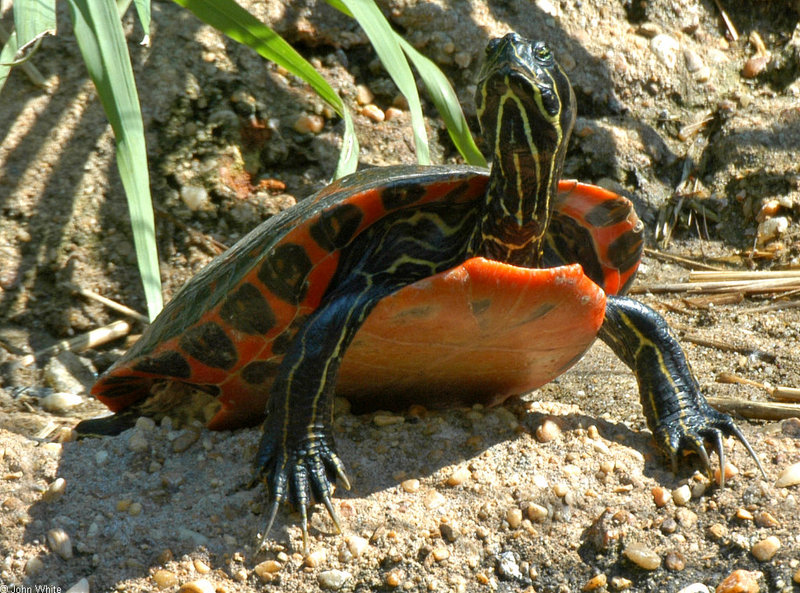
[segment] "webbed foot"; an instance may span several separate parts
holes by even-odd
[[[288,503],[298,510],[301,516],[300,526],[302,533],[304,554],[308,553],[308,507],[315,501],[324,504],[337,530],[341,533],[341,526],[331,499],[337,476],[349,491],[350,485],[343,463],[335,451],[332,438],[320,435],[310,435],[295,444],[280,443],[265,430],[255,462],[254,480],[263,482],[267,491],[269,502],[268,519],[262,542],[266,539],[271,529],[281,503]]]

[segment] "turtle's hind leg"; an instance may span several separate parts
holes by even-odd
[[[700,456],[709,475],[713,475],[705,443],[712,443],[717,450],[721,465],[720,482],[724,486],[724,452],[722,444],[723,436],[733,435],[743,444],[766,479],[763,467],[751,446],[731,417],[712,408],[702,394],[690,368],[684,352],[663,318],[650,308],[628,297],[608,296],[605,317],[599,336],[635,374],[639,385],[641,401],[648,425],[660,450],[670,459],[673,470],[677,469],[679,454],[685,451],[694,451]]]

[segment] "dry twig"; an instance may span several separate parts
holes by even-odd
[[[124,336],[130,332],[131,326],[127,321],[118,320],[106,326],[92,330],[84,334],[65,340],[60,341],[48,347],[35,352],[34,354],[24,356],[20,361],[21,366],[28,366],[44,356],[54,355],[60,352],[67,351],[79,352],[89,348],[95,347]]]

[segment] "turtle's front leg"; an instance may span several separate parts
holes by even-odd
[[[720,461],[720,482],[724,487],[724,451],[722,441],[723,435],[734,435],[743,444],[763,475],[764,471],[758,458],[750,445],[731,417],[712,408],[700,392],[699,386],[690,369],[684,352],[663,318],[650,308],[628,297],[608,296],[605,317],[599,336],[634,372],[639,384],[641,402],[648,425],[659,448],[670,458],[673,471],[677,470],[678,454],[685,450],[693,450],[699,454],[707,470],[711,474],[710,461],[703,442],[710,441],[716,445]]]
[[[384,295],[384,291],[366,287],[359,292],[340,291],[338,296],[332,295],[308,319],[295,336],[285,355],[271,389],[260,445],[255,460],[255,480],[264,481],[270,501],[269,517],[264,537],[268,534],[281,503],[288,502],[300,512],[304,549],[307,550],[307,510],[314,500],[324,503],[338,529],[339,523],[331,499],[337,476],[346,488],[350,488],[344,465],[336,453],[332,430],[332,399],[339,368],[344,352],[374,304]]]

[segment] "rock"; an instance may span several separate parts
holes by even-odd
[[[321,571],[317,576],[318,584],[322,589],[335,590],[341,589],[352,577],[351,573],[341,570],[334,570]]]
[[[308,554],[304,559],[304,565],[311,568],[317,568],[323,565],[326,561],[327,557],[326,553],[324,549],[318,549]]]
[[[770,560],[775,554],[781,546],[780,540],[775,536],[770,536],[754,544],[751,548],[751,552],[756,559],[762,562]]]
[[[500,553],[496,557],[496,570],[499,577],[503,580],[518,580],[522,578],[522,575],[519,567],[519,563],[515,554],[510,551]]]
[[[351,535],[346,538],[345,542],[348,549],[352,556],[356,558],[363,554],[369,546],[368,540],[362,537],[355,535]]]
[[[659,34],[651,39],[650,48],[660,61],[670,69],[672,69],[676,66],[678,53],[680,46],[679,42],[672,37],[666,34]]]
[[[647,546],[640,543],[634,542],[625,546],[623,553],[631,562],[646,570],[655,570],[661,566],[661,558],[657,553]]]
[[[715,588],[715,593],[759,593],[759,586],[757,580],[761,573],[737,569],[726,578]]]
[[[90,587],[89,582],[86,578],[82,578],[67,590],[66,589],[66,593],[90,593]]]
[[[800,461],[786,468],[777,479],[775,483],[775,487],[788,487],[800,484]]]
[[[72,408],[82,404],[84,401],[83,397],[79,395],[62,391],[58,391],[50,394],[41,399],[40,402],[43,409],[54,414],[64,414]]]
[[[179,588],[179,593],[215,593],[215,588],[213,584],[206,579],[199,579],[184,584]]]
[[[55,528],[48,531],[46,535],[46,540],[48,545],[52,551],[65,560],[69,560],[73,555],[71,540],[67,532],[60,528]]]
[[[180,189],[180,198],[191,211],[198,211],[209,210],[213,207],[207,191],[203,186],[183,185]]]
[[[674,503],[678,506],[682,506],[686,504],[691,498],[691,491],[688,485],[685,484],[673,490],[672,496]]]

